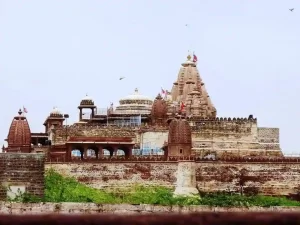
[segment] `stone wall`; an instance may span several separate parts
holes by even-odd
[[[245,187],[258,187],[260,193],[267,195],[288,195],[291,193],[295,193],[295,188],[299,186],[300,182],[300,163],[256,162],[251,163],[223,162],[214,162],[207,162],[197,163],[196,176],[198,189],[205,191],[240,191],[239,183],[242,179],[245,184]]]
[[[63,175],[74,177],[79,181],[92,187],[100,189],[110,188],[117,188],[128,187],[136,184],[147,185],[159,185],[171,187],[175,187],[176,180],[177,162],[136,162],[104,163],[100,162],[95,164],[91,163],[49,164],[46,164],[46,168],[52,168]]]
[[[44,180],[45,156],[44,154],[30,153],[0,153],[0,179],[1,183],[0,192],[0,199],[3,200],[9,197],[14,198],[18,191],[22,192],[20,193],[26,192],[38,196],[42,197],[44,193]]]
[[[168,131],[161,131],[155,132],[149,131],[151,132],[146,132],[141,134],[139,139],[141,144],[141,147],[144,148],[155,149],[159,148],[159,150],[163,146],[165,141],[168,141]]]
[[[257,135],[257,121],[252,119],[251,120],[245,119],[233,120],[229,120],[227,118],[221,120],[215,121],[207,121],[193,129],[192,137],[193,143],[193,149],[196,155],[203,157],[209,154],[214,154],[220,157],[224,154],[241,155],[260,154],[262,150],[258,142]]]
[[[205,162],[196,162],[196,180],[198,189],[206,192],[215,191],[224,191],[239,192],[240,188],[239,184],[242,179],[245,190],[249,187],[257,187],[260,193],[267,195],[287,195],[295,193],[297,188],[300,183],[300,163],[256,162],[248,162],[242,163],[234,162],[209,161]],[[59,164],[46,164],[46,168],[52,168],[63,175],[74,177],[80,182],[95,188],[113,190],[116,188],[128,187],[136,184],[145,185],[159,185],[173,188],[176,186],[177,176],[176,172],[178,167],[178,162],[123,162],[109,163],[81,163]]]
[[[263,149],[269,150],[270,149],[275,149],[280,150],[279,129],[280,128],[271,128],[259,127],[258,130],[258,138],[259,142]]]
[[[224,208],[220,207],[198,206],[164,206],[142,205],[131,205],[127,204],[113,205],[106,204],[104,205],[100,204],[86,203],[36,203],[32,204],[16,203],[8,203],[2,202],[0,205],[0,210],[1,214],[25,215],[36,214],[103,214],[111,213],[116,214],[132,214],[155,213],[162,213],[166,214],[173,213],[184,213],[207,212],[274,212],[272,211],[281,212],[300,212],[300,207],[274,207],[266,208],[260,207],[238,208]]]

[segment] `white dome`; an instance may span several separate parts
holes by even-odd
[[[153,101],[151,98],[143,95],[139,94],[138,89],[136,88],[134,93],[125,97],[120,99],[120,101],[140,100]]]
[[[89,101],[93,101],[93,99],[89,96],[86,94],[87,95],[83,98],[82,99],[82,100],[87,101],[88,100]]]
[[[49,113],[52,114],[61,114],[60,110],[56,107],[53,107],[53,110]]]

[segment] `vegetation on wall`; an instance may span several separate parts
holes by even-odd
[[[287,199],[283,197],[274,197],[254,195],[245,195],[222,193],[202,193],[198,196],[192,197],[173,197],[173,191],[164,187],[155,186],[151,187],[135,186],[129,189],[123,189],[118,191],[110,192],[105,191],[92,188],[78,182],[74,178],[64,177],[53,170],[48,170],[45,179],[45,196],[43,200],[25,193],[13,201],[30,202],[87,202],[101,204],[118,204],[122,203],[135,204],[171,205],[203,205],[229,207],[238,206],[242,207],[257,206],[267,207],[274,206],[300,206],[300,202]]]

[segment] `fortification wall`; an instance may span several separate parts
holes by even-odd
[[[14,198],[15,195],[18,194],[18,188],[21,193],[26,192],[38,196],[42,197],[44,193],[44,181],[45,155],[37,153],[0,153],[0,179],[1,183],[0,190],[0,199],[4,200],[8,197]]]
[[[243,180],[245,188],[250,187],[258,187],[259,192],[266,195],[286,195],[295,193],[295,188],[299,186],[300,172],[300,163],[296,162],[287,163],[273,162],[247,162],[243,163],[237,162],[232,162],[209,161],[205,162],[196,162],[196,178],[198,189],[205,191],[225,191],[240,192],[239,182]],[[95,188],[112,190],[115,188],[129,187],[135,184],[146,185],[160,185],[168,187],[175,187],[176,181],[177,162],[114,162],[108,163],[81,163],[59,164],[46,164],[46,168],[52,168],[63,175],[75,177],[79,181]]]
[[[177,162],[131,162],[109,163],[100,163],[75,163],[65,164],[61,163],[57,164],[46,164],[46,168],[52,168],[63,175],[74,177],[79,181],[92,187],[100,189],[112,189],[116,188],[129,187],[136,184],[145,185],[160,185],[170,187],[174,187],[176,180]]]
[[[258,127],[258,139],[260,144],[262,148],[267,150],[271,149],[275,149],[280,150],[279,130],[279,128],[274,128]]]
[[[230,155],[248,156],[261,155],[267,155],[278,156],[282,155],[279,143],[279,128],[258,128],[256,119],[228,118],[216,118],[215,120],[211,120],[198,122],[195,123],[196,127],[193,127],[193,131],[192,135],[193,141],[193,149],[197,156],[201,156],[212,153],[216,154],[217,156]]]
[[[197,184],[199,189],[205,191],[236,191],[240,190],[239,182],[242,180],[245,184],[245,187],[258,187],[260,193],[267,195],[287,195],[296,192],[295,188],[299,187],[300,171],[300,163],[285,163],[275,162],[271,163],[267,162],[249,162],[245,163],[233,162],[202,162],[197,164],[196,175]]]
[[[204,156],[207,154],[213,153],[220,157],[224,153],[228,154],[239,155],[248,155],[252,154],[259,155],[262,151],[261,147],[258,142],[257,125],[256,120],[252,119],[240,119],[220,118],[215,119],[217,120],[198,122],[196,123],[196,127],[193,128],[192,136],[193,140],[193,149],[197,156]]]

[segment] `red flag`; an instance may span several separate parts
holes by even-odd
[[[166,91],[165,90],[161,88],[161,90],[162,94],[166,94]]]
[[[28,113],[27,109],[23,106],[23,111],[24,113]]]
[[[184,111],[183,110],[185,106],[186,105],[182,102],[181,101],[180,110],[180,111]]]
[[[195,64],[198,60],[196,55],[194,53],[193,55],[193,61]]]

